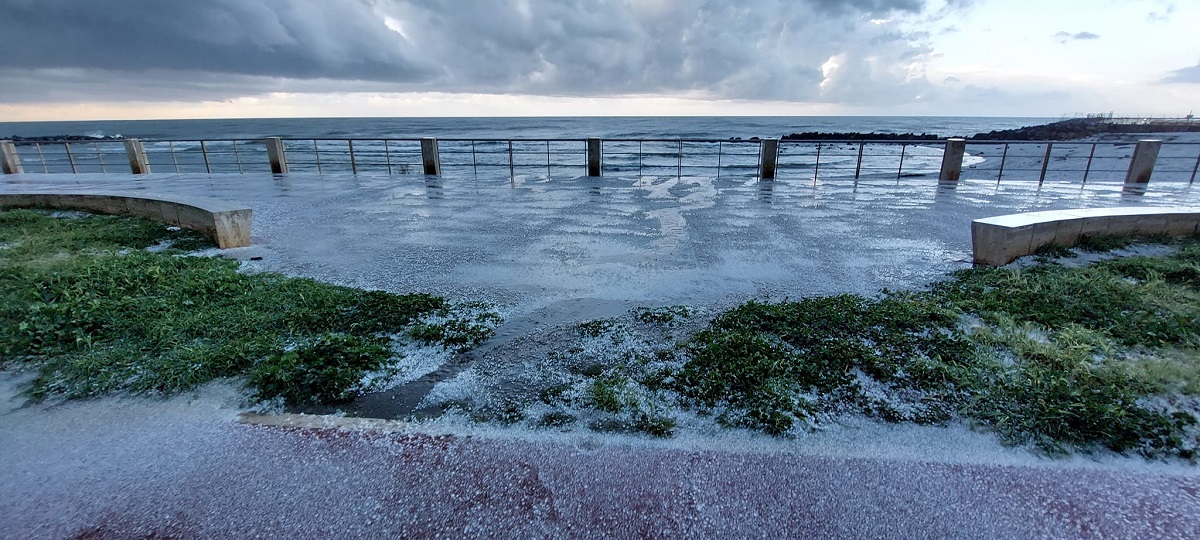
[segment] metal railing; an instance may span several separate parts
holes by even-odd
[[[1136,142],[967,141],[960,179],[1002,181],[1006,179],[1062,182],[1125,181]],[[817,181],[824,179],[901,179],[907,177],[938,177],[947,141],[808,140],[782,139],[778,144],[775,178]],[[762,172],[764,141],[757,139],[604,139],[600,147],[601,175],[756,177]],[[589,157],[587,139],[441,139],[434,142],[440,167],[449,173],[550,179],[586,175]],[[289,172],[324,174],[338,173],[403,175],[424,173],[421,139],[377,139],[282,138]],[[153,172],[224,174],[271,171],[264,139],[208,139],[204,140],[149,140],[140,142]],[[58,173],[129,172],[129,157],[125,140],[57,141],[16,141],[12,143],[25,172]],[[1200,142],[1194,143],[1163,143],[1154,166],[1154,180],[1194,183],[1200,168]]]
[[[1006,141],[967,141],[967,151],[973,158],[981,161],[963,169],[963,178],[1001,181],[1006,178],[1027,180],[1087,183],[1091,181],[1124,181],[1138,142]],[[1183,181],[1194,183],[1200,170],[1200,142],[1163,143],[1153,167],[1155,181]]]

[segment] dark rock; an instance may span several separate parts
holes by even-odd
[[[908,133],[899,134],[883,133],[837,132],[832,133],[812,132],[785,134],[781,140],[867,140],[900,141],[916,140],[921,141],[938,140],[940,136],[924,133],[920,134]]]

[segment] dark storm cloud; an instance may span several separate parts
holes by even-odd
[[[1197,65],[1183,68],[1172,71],[1169,75],[1161,81],[1165,83],[1185,83],[1200,84],[1200,61]]]
[[[337,78],[396,81],[413,81],[428,77],[432,68],[411,60],[414,52],[401,36],[388,29],[367,1],[279,0],[209,0],[205,1],[121,0],[93,1],[73,0],[5,0],[1,2],[0,35],[4,35],[10,54],[0,55],[0,68],[85,68],[103,70],[138,70],[159,69],[299,78]]]
[[[176,100],[223,99],[266,92],[383,91],[483,92],[567,96],[627,94],[665,94],[723,98],[877,103],[910,99],[928,86],[918,68],[929,36],[899,33],[885,19],[923,13],[926,0],[748,0],[732,2],[697,0],[642,0],[631,2],[600,0],[340,0],[106,0],[0,0],[0,33],[10,48],[0,59],[0,91],[8,101],[66,101],[88,99]],[[968,1],[952,0],[949,6],[961,9]]]

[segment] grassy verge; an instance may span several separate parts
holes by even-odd
[[[694,406],[718,409],[728,422],[780,434],[821,414],[850,409],[891,421],[935,422],[957,415],[992,428],[1008,441],[1034,444],[1052,453],[1070,448],[1102,447],[1121,452],[1194,457],[1197,448],[1195,399],[1200,366],[1200,247],[1192,241],[1167,257],[1122,257],[1079,268],[1050,263],[1028,268],[976,268],[957,273],[923,293],[884,293],[879,297],[836,296],[773,304],[748,303],[716,319],[686,345],[691,358],[680,369],[677,389]],[[1088,247],[1124,247],[1128,241],[1095,241]]]
[[[574,355],[583,360],[600,344],[616,352],[604,361],[590,360],[535,404],[548,426],[559,428],[577,416],[600,417],[588,425],[595,430],[614,426],[666,436],[679,415],[700,415],[722,424],[786,436],[818,425],[841,413],[859,414],[893,422],[938,423],[958,418],[995,432],[1006,442],[1032,445],[1049,453],[1098,449],[1195,459],[1200,438],[1200,244],[1189,240],[1168,256],[1115,258],[1085,266],[1058,264],[1052,259],[1030,268],[978,268],[958,272],[924,292],[884,292],[876,297],[840,295],[781,302],[751,301],[715,317],[668,349],[654,350],[654,340],[626,344],[629,325],[659,325],[665,330],[684,313],[636,312],[628,322],[605,320],[582,323],[578,332],[585,345]],[[1097,239],[1085,249],[1128,246],[1125,240]],[[652,420],[655,427],[638,426],[638,419]]]
[[[0,362],[29,366],[38,373],[27,393],[35,399],[54,397],[78,398],[121,391],[172,394],[221,377],[244,375],[262,399],[282,398],[290,404],[341,402],[405,366],[395,352],[397,344],[415,341],[437,346],[468,349],[489,336],[499,318],[483,306],[453,306],[436,296],[361,290],[272,273],[240,273],[238,261],[223,258],[185,256],[186,251],[211,246],[192,231],[164,228],[161,224],[132,218],[83,215],[68,220],[44,212],[18,210],[0,212]]]

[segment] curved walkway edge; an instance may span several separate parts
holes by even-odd
[[[53,192],[49,193],[30,192],[26,193],[0,193],[0,208],[43,208],[81,210],[106,214],[131,215],[199,231],[214,241],[222,249],[244,247],[250,245],[251,209],[233,203],[207,198],[145,193],[134,195],[111,192]]]
[[[1200,225],[1200,207],[1118,207],[1113,208],[1078,209],[1020,213],[973,220],[971,229],[974,264],[979,265],[1002,266],[1020,257],[1035,253],[1042,246],[1054,244],[1070,247],[1076,245],[1083,236],[1150,236],[1154,235],[1189,236],[1196,234]]]

